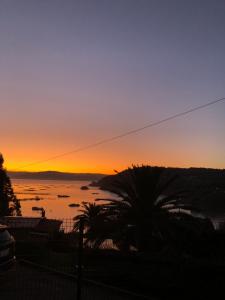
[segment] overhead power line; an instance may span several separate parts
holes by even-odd
[[[50,157],[47,159],[42,160],[31,163],[23,166],[18,169],[24,169],[24,168],[47,162],[53,160],[69,155],[87,150],[93,148],[97,147],[101,145],[106,144],[125,137],[131,135],[135,134],[149,128],[157,126],[161,124],[189,114],[194,112],[208,107],[217,104],[221,102],[225,102],[225,97],[223,97],[215,100],[192,108],[175,114],[168,117],[155,122],[152,122],[143,126],[123,133],[118,135],[113,136],[85,146],[54,156]]]

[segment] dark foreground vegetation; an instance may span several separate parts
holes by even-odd
[[[199,208],[204,214],[213,217],[221,216],[225,215],[225,169],[190,168],[185,169],[183,168],[164,168],[164,176],[176,176],[176,180],[168,186],[168,192],[173,193],[178,191],[185,191],[185,195],[183,195],[183,199],[187,203],[193,204],[195,208]],[[93,182],[92,184],[95,185],[104,190],[115,191],[115,181],[123,174],[127,173],[128,169],[118,174],[106,176],[98,181]]]
[[[220,170],[205,170],[199,169],[187,170],[169,169],[145,166],[139,167],[135,166],[114,176],[107,177],[99,182],[100,187],[113,192],[117,197],[112,195],[112,199],[97,199],[98,203],[85,204],[80,215],[75,218],[75,231],[77,231],[81,222],[85,225],[85,246],[95,250],[101,248],[107,240],[111,241],[113,246],[118,250],[116,260],[112,262],[112,258],[109,259],[111,265],[109,269],[110,277],[115,285],[119,282],[132,289],[136,289],[150,295],[152,292],[161,297],[168,297],[169,293],[180,299],[181,295],[176,293],[173,289],[181,288],[187,291],[182,295],[183,299],[198,288],[202,296],[206,290],[210,288],[215,291],[223,286],[225,279],[225,235],[222,229],[217,231],[202,204],[204,199],[209,199],[214,202],[215,211],[217,198],[213,198],[218,192],[223,199],[223,206],[225,201],[225,172]],[[112,280],[112,276],[115,266],[119,266]],[[103,274],[107,264],[104,263]]]
[[[166,168],[145,166],[139,167],[135,166],[123,172],[118,174],[111,179],[111,183],[110,190],[114,192],[116,197],[109,199],[96,199],[97,203],[90,203],[84,204],[80,214],[75,219],[75,232],[79,228],[81,221],[84,225],[85,231],[85,244],[92,248],[99,248],[107,240],[111,240],[114,246],[123,252],[135,251],[139,253],[160,252],[174,254],[175,256],[184,254],[189,255],[192,250],[190,249],[194,242],[212,233],[214,229],[212,222],[192,203],[187,201],[187,195],[190,197],[189,191],[182,189],[171,189],[171,186],[175,183],[178,178],[177,174],[168,173]]]
[[[225,278],[225,231],[221,228],[216,230],[211,220],[210,215],[202,204],[204,199],[214,199],[214,207],[216,211],[217,199],[215,195],[220,192],[225,203],[224,186],[225,188],[224,171],[195,169],[191,170],[182,170],[145,166],[134,166],[125,171],[100,180],[100,187],[113,192],[111,199],[98,199],[93,203],[84,203],[79,215],[74,218],[72,230],[56,230],[50,234],[27,229],[23,235],[21,231],[11,229],[11,233],[15,236],[17,243],[16,251],[18,259],[24,259],[63,272],[77,275],[78,253],[78,239],[80,227],[84,227],[83,235],[84,239],[83,268],[84,278],[100,282],[150,297],[154,296],[157,299],[201,299],[205,297],[210,289],[216,295],[219,290],[224,288]],[[16,207],[13,198],[9,198],[12,207]]]
[[[15,215],[20,216],[21,214],[21,207],[19,202],[14,193],[11,183],[10,179],[8,176],[6,171],[3,166],[4,162],[4,159],[0,152],[0,216]]]

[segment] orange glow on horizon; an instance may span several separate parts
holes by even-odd
[[[222,151],[215,143],[213,144],[210,139],[205,138],[205,141],[196,138],[190,146],[190,139],[192,136],[190,131],[190,137],[181,135],[177,136],[168,126],[165,130],[156,130],[148,134],[149,139],[143,139],[143,135],[137,135],[98,147],[77,153],[75,153],[52,160],[47,160],[50,158],[66,152],[77,147],[88,144],[86,137],[76,145],[73,140],[68,142],[67,140],[63,141],[59,138],[50,141],[48,136],[43,136],[41,140],[35,140],[30,143],[21,140],[17,137],[12,141],[8,140],[4,143],[5,147],[1,147],[0,151],[3,155],[5,160],[4,166],[10,171],[29,171],[33,172],[44,171],[57,171],[75,173],[93,173],[114,174],[114,170],[121,171],[133,165],[140,165],[145,164],[153,166],[178,167],[185,167],[183,168],[196,167],[225,168],[224,161],[221,161]],[[100,139],[96,137],[95,140]]]
[[[21,167],[21,163],[16,163],[6,162],[5,166],[8,171],[32,172],[51,171],[55,171],[71,173],[98,173],[111,175],[109,174],[115,174],[114,170],[121,171],[133,165],[147,165],[156,166],[171,167],[186,168],[195,167],[212,168],[216,168],[221,169],[221,166],[217,165],[217,166],[213,165],[199,164],[198,162],[194,163],[188,162],[182,163],[174,159],[169,159],[166,161],[154,161],[156,160],[142,161],[138,160],[133,162],[127,163],[118,163],[110,161],[101,162],[101,164],[94,162],[89,164],[81,162],[77,163],[71,164],[65,162],[53,161],[47,163],[43,163],[32,165],[33,161],[28,161],[23,164],[24,168]]]

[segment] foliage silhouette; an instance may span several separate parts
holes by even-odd
[[[12,187],[10,179],[7,175],[6,171],[3,166],[4,160],[4,159],[1,153],[0,156],[0,216],[21,216],[21,208],[19,200],[17,199]]]
[[[80,226],[80,222],[83,222],[84,227],[85,241],[85,245],[93,248],[97,248],[107,239],[108,235],[107,227],[108,221],[107,216],[107,212],[104,207],[105,206],[99,205],[95,203],[83,203],[83,209],[80,210],[81,214],[75,217],[74,229],[75,231],[79,231]]]
[[[76,217],[75,230],[78,229],[79,220],[83,219],[85,226],[86,243],[95,247],[100,245],[107,239],[111,239],[116,246],[121,250],[128,251],[132,248],[142,252],[152,250],[156,244],[167,245],[176,242],[176,238],[180,238],[180,244],[185,245],[185,238],[191,235],[197,230],[198,224],[202,223],[202,219],[194,217],[193,213],[197,211],[191,206],[182,201],[183,192],[177,192],[169,195],[168,190],[169,186],[176,180],[176,176],[167,176],[165,168],[161,167],[140,166],[134,166],[116,175],[112,185],[113,189],[118,196],[114,199],[95,199],[105,201],[105,203],[100,205],[92,204],[83,204],[82,214]]]
[[[179,192],[168,195],[166,193],[169,186],[176,180],[176,176],[170,176],[168,179],[167,176],[163,176],[165,172],[165,168],[159,167],[141,166],[143,167],[134,166],[126,171],[119,174],[119,175],[114,183],[114,189],[119,197],[118,199],[104,199],[109,202],[106,206],[109,212],[113,217],[117,228],[119,223],[119,225],[121,236],[117,236],[117,241],[115,238],[115,243],[121,245],[124,240],[127,245],[128,241],[131,244],[124,247],[128,247],[133,246],[140,251],[150,250],[154,239],[166,240],[172,229],[171,224],[172,220],[179,218],[183,215],[190,214],[190,212],[193,208],[181,202],[181,193]]]

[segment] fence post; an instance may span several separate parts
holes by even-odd
[[[77,295],[76,300],[81,300],[82,282],[82,276],[83,258],[83,242],[84,228],[84,224],[83,220],[80,220],[79,229],[79,237],[78,254],[78,260],[77,277]]]

